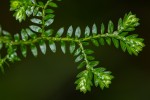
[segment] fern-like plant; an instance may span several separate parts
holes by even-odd
[[[137,34],[128,34],[136,29],[134,28],[139,25],[139,19],[133,14],[131,12],[127,14],[122,18],[119,19],[117,29],[115,30],[113,22],[109,21],[107,28],[104,24],[101,24],[101,28],[99,32],[95,23],[92,28],[86,27],[84,32],[81,32],[80,26],[75,29],[71,26],[66,30],[62,27],[56,31],[51,28],[51,25],[54,21],[54,12],[53,8],[57,8],[57,4],[52,1],[54,0],[49,0],[45,3],[41,2],[37,2],[36,0],[10,0],[10,11],[14,11],[14,17],[21,22],[27,18],[25,17],[30,17],[32,24],[27,28],[22,29],[21,32],[14,35],[13,36],[8,32],[0,28],[0,50],[4,49],[7,51],[6,55],[1,55],[0,60],[0,67],[2,72],[4,72],[4,65],[10,62],[20,61],[22,58],[27,56],[28,48],[32,51],[33,56],[37,57],[38,53],[37,46],[38,46],[43,54],[46,54],[46,50],[48,50],[46,45],[49,45],[50,50],[55,53],[56,51],[56,43],[61,43],[61,49],[64,54],[66,53],[66,43],[70,43],[69,49],[71,54],[76,57],[75,62],[79,63],[78,69],[85,67],[85,69],[77,75],[77,79],[74,83],[77,85],[76,89],[84,93],[91,90],[91,88],[94,84],[97,88],[99,86],[101,89],[108,88],[111,82],[114,77],[112,76],[110,71],[106,71],[106,68],[98,67],[99,61],[96,61],[92,55],[94,51],[86,47],[92,43],[93,45],[98,46],[107,44],[109,45],[114,44],[115,47],[118,48],[120,47],[124,52],[127,51],[131,55],[133,54],[137,56],[142,49],[145,45],[143,44],[144,39],[140,38],[139,39]],[[17,51],[21,51],[22,55],[23,56],[19,56]],[[61,0],[56,0],[59,1]]]

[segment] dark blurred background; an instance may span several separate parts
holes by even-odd
[[[111,18],[117,27],[118,18],[125,16],[123,15],[131,11],[137,15],[140,19],[141,24],[134,33],[138,33],[140,37],[144,38],[146,46],[143,51],[137,56],[139,57],[131,56],[127,53],[123,53],[121,49],[117,49],[113,46],[103,46],[98,48],[93,46],[90,47],[95,50],[96,59],[100,61],[100,66],[105,67],[109,70],[112,71],[115,78],[112,82],[109,89],[105,89],[102,91],[101,89],[93,87],[91,92],[83,94],[75,90],[74,80],[75,81],[76,74],[82,70],[77,71],[76,67],[78,64],[74,63],[74,58],[69,53],[65,55],[61,53],[59,43],[57,46],[57,53],[53,54],[49,49],[46,55],[42,55],[39,51],[39,56],[36,58],[29,54],[25,60],[24,58],[21,62],[17,62],[13,64],[10,64],[10,68],[6,67],[5,74],[0,76],[0,100],[84,100],[146,100],[150,100],[150,59],[149,61],[150,53],[150,38],[150,2],[143,0],[64,0],[58,3],[59,7],[55,11],[56,16],[54,24],[51,26],[56,30],[61,27],[69,27],[69,25],[73,25],[75,27],[80,26],[83,30],[86,25],[92,26],[93,22],[100,26],[103,21],[106,25]],[[20,29],[29,25],[29,23],[25,22],[21,23],[17,22],[12,16],[13,12],[9,12],[9,0],[0,0],[0,23],[4,30],[14,33],[20,32]]]

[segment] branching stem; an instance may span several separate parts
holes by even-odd
[[[127,51],[131,54],[137,55],[143,48],[146,45],[143,43],[144,39],[139,38],[137,34],[129,35],[129,31],[130,32],[134,31],[136,27],[140,24],[138,18],[133,13],[126,14],[124,18],[120,18],[118,22],[118,26],[116,31],[114,31],[114,25],[112,21],[109,21],[107,29],[104,24],[101,24],[101,29],[99,33],[96,24],[94,24],[91,30],[88,26],[85,29],[84,36],[80,27],[77,27],[75,31],[72,25],[68,28],[66,36],[64,35],[65,31],[63,27],[56,32],[49,26],[54,22],[54,12],[52,8],[56,8],[57,4],[52,1],[54,0],[48,0],[45,4],[42,2],[36,2],[36,0],[11,0],[10,10],[15,12],[13,16],[20,22],[26,19],[26,16],[31,17],[29,16],[33,15],[31,20],[32,24],[27,28],[21,30],[21,34],[16,34],[13,36],[8,32],[4,30],[3,31],[0,25],[0,49],[3,54],[3,47],[6,51],[6,55],[2,54],[2,58],[0,55],[0,69],[4,74],[4,69],[3,65],[8,63],[6,61],[13,62],[21,60],[18,54],[18,50],[20,50],[22,54],[22,57],[26,57],[28,52],[29,47],[34,57],[38,57],[38,50],[37,45],[38,45],[42,53],[46,55],[47,47],[48,43],[51,51],[55,53],[57,47],[56,42],[59,42],[61,45],[61,49],[64,54],[66,53],[66,43],[70,44],[69,45],[69,50],[72,55],[73,53],[75,58],[76,56],[75,62],[80,63],[78,69],[85,67],[87,68],[77,75],[78,80],[74,83],[77,84],[76,89],[84,93],[91,90],[91,88],[93,85],[93,80],[96,87],[100,85],[101,89],[108,88],[111,83],[113,77],[110,72],[100,66],[97,68],[99,61],[96,61],[94,57],[90,55],[94,53],[94,51],[85,47],[91,43],[96,46],[108,44],[109,45],[113,44],[117,48],[121,47],[124,52]],[[61,0],[56,0],[59,1]]]
[[[85,50],[81,41],[78,42],[80,48],[81,48],[82,53],[84,57],[84,59],[86,63],[86,67],[88,70],[92,70],[92,69],[89,64],[89,62],[87,58],[87,56],[85,52]]]
[[[85,38],[78,38],[80,39],[76,38],[62,37],[57,37],[59,38],[55,37],[50,37],[42,36],[34,39],[30,39],[26,41],[21,40],[19,41],[10,41],[10,39],[4,37],[0,37],[0,41],[5,44],[10,43],[12,45],[17,45],[26,44],[24,45],[33,44],[39,42],[41,40],[49,40],[59,42],[57,41],[71,42],[72,41],[78,43],[80,42],[91,41],[91,39],[95,39],[102,38],[111,37],[109,38],[114,37],[117,39],[122,39],[123,37],[116,34],[111,34],[105,33],[107,34],[100,34],[93,36],[92,36]]]

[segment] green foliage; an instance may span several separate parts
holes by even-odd
[[[55,31],[50,27],[53,22],[55,17],[53,8],[59,7],[53,0],[48,0],[45,4],[42,2],[38,2],[35,0],[10,0],[10,10],[14,12],[14,17],[21,22],[26,19],[27,15],[32,23],[28,28],[22,29],[20,33],[18,33],[13,36],[8,32],[4,30],[0,27],[0,50],[5,49],[7,52],[5,56],[0,56],[0,67],[2,72],[4,73],[4,65],[9,62],[13,62],[20,61],[23,57],[27,57],[28,48],[35,58],[37,57],[39,52],[37,48],[40,48],[40,51],[45,55],[47,51],[47,45],[49,45],[50,50],[55,53],[56,53],[58,47],[56,47],[56,43],[60,43],[60,47],[64,55],[67,51],[67,48],[69,48],[70,53],[74,55],[75,59],[75,62],[79,63],[77,68],[80,69],[87,68],[83,71],[77,75],[77,81],[74,82],[77,86],[76,89],[81,91],[81,92],[85,93],[91,90],[92,85],[99,86],[101,89],[108,88],[111,83],[112,79],[114,78],[109,71],[106,71],[106,69],[101,67],[97,68],[99,65],[99,61],[96,61],[93,55],[94,51],[86,48],[91,43],[98,47],[105,44],[112,45],[112,44],[117,48],[121,48],[125,53],[126,51],[130,54],[138,55],[145,45],[143,44],[144,39],[139,38],[137,34],[128,34],[131,32],[139,25],[139,19],[133,14],[131,12],[125,15],[123,19],[121,17],[118,22],[117,30],[116,31],[112,21],[109,21],[107,28],[102,22],[100,32],[96,24],[94,24],[91,29],[89,26],[86,27],[84,32],[82,32],[80,27],[74,28],[71,26],[67,29],[65,35],[65,28],[63,27]],[[22,57],[18,55],[17,51],[21,51]],[[59,1],[61,0],[56,0]]]
[[[80,92],[86,93],[87,91],[91,91],[91,86],[93,86],[92,79],[93,76],[92,75],[91,71],[86,70],[82,72],[77,75],[77,78],[79,78],[75,83],[76,85],[77,83],[77,85],[76,89],[79,90],[80,90]]]
[[[111,85],[111,80],[114,78],[111,74],[110,76],[111,72],[107,71],[105,71],[105,68],[98,68],[94,69],[93,73],[94,71],[94,83],[96,87],[99,86],[100,86],[101,89],[104,89],[104,87],[109,88],[110,83]]]

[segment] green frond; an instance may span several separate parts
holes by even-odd
[[[139,19],[135,15],[131,13],[125,14],[124,18],[120,18],[118,21],[118,25],[116,31],[114,23],[110,20],[107,25],[101,24],[98,30],[98,25],[94,24],[92,27],[86,26],[83,33],[80,27],[74,28],[73,29],[72,24],[66,31],[64,27],[59,28],[57,31],[50,27],[53,24],[55,15],[54,14],[54,8],[59,7],[53,0],[49,0],[45,3],[41,2],[37,2],[36,0],[10,0],[10,10],[14,12],[14,17],[21,22],[27,18],[25,17],[30,17],[31,25],[27,28],[23,28],[20,33],[15,33],[17,34],[12,35],[8,32],[4,30],[3,31],[0,25],[0,52],[3,48],[7,51],[6,55],[2,56],[0,54],[0,69],[4,74],[5,65],[9,62],[11,63],[22,60],[22,57],[26,58],[29,51],[32,53],[34,57],[37,57],[40,51],[45,55],[48,51],[47,44],[51,52],[56,53],[56,48],[60,48],[65,55],[68,50],[75,58],[75,60],[78,64],[77,69],[86,68],[81,72],[77,76],[78,80],[74,82],[77,86],[76,89],[84,93],[90,91],[93,84],[97,87],[99,86],[101,89],[108,88],[111,82],[114,77],[112,76],[110,71],[106,71],[106,69],[99,67],[99,61],[95,60],[94,53],[93,49],[87,48],[91,44],[98,47],[102,45],[107,45],[105,44],[111,45],[113,44],[117,48],[121,48],[125,53],[126,51],[130,54],[138,55],[142,50],[145,45],[144,43],[144,39],[138,37],[138,34],[130,34],[130,32],[134,31],[139,24]],[[20,58],[18,51],[21,51],[22,56]],[[59,43],[61,47],[57,47],[57,43]],[[62,0],[55,0],[60,1]]]
[[[53,14],[54,12],[55,11],[50,8],[52,7],[56,8],[57,6],[58,5],[50,0],[47,1],[45,5],[43,2],[36,2],[36,0],[11,0],[10,3],[10,11],[14,11],[14,18],[15,16],[17,21],[18,19],[20,23],[21,22],[26,19],[26,16],[30,17],[31,15],[39,17],[44,17],[45,21],[46,20],[54,18],[55,15]],[[46,24],[46,26],[49,26],[50,23],[53,23],[49,20]],[[44,12],[41,12],[41,8],[42,10],[44,7]]]
[[[92,81],[92,76],[93,78],[92,72],[91,72],[87,70],[83,71],[77,75],[77,78],[79,78],[75,83],[76,85],[77,83],[77,85],[76,89],[79,90],[80,90],[80,92],[86,93],[87,91],[91,91],[91,86],[93,86]]]
[[[111,85],[111,80],[114,78],[111,74],[111,72],[107,71],[106,72],[104,68],[97,68],[93,70],[94,76],[94,83],[97,88],[98,86],[102,89],[106,88],[104,87],[109,88],[110,83]]]

